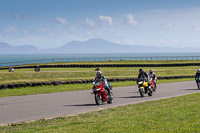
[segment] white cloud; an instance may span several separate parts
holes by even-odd
[[[94,27],[95,26],[95,22],[92,20],[88,18],[86,18],[86,24],[91,25],[89,26]]]
[[[200,31],[200,24],[196,23],[193,25],[195,31]]]
[[[168,24],[168,28],[172,29],[170,28],[172,28],[172,24]]]
[[[173,27],[173,25],[171,24],[167,24],[165,27],[168,29],[172,29]]]
[[[20,20],[21,19],[21,15],[16,13],[17,14],[13,14],[14,18]]]
[[[127,14],[126,16],[127,22],[128,24],[133,25],[137,25],[138,24],[135,20],[133,15],[131,14]]]
[[[29,16],[22,15],[17,13],[14,13],[13,16],[15,19],[20,20],[24,20],[29,18]]]
[[[38,28],[38,31],[41,32],[46,32],[46,29],[42,28]]]
[[[67,22],[65,18],[57,17],[56,18],[56,22],[57,22],[64,25],[68,23]]]
[[[70,28],[74,33],[76,30],[76,28],[72,26]]]
[[[27,30],[23,30],[22,32],[24,35],[28,35],[28,31]]]
[[[107,25],[111,26],[112,24],[112,17],[106,16],[104,16],[100,15],[99,18],[103,23],[105,25]]]
[[[10,25],[6,27],[4,31],[7,33],[11,33],[16,32],[19,30],[14,26]]]

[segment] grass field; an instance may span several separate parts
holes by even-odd
[[[0,126],[0,133],[13,133],[17,132],[24,133],[33,133],[38,132],[47,133],[51,132],[60,133],[66,132],[67,133],[97,133],[101,132],[122,133],[133,133],[156,132],[168,133],[175,132],[173,133],[182,132],[192,132],[196,133],[200,132],[200,116],[199,109],[200,111],[199,101],[200,93],[193,94],[179,97],[165,99],[156,101],[152,101],[133,105],[130,105],[114,108],[84,114],[80,114],[76,116],[71,116],[61,117],[49,120],[40,120],[35,122],[27,123],[13,124],[9,126]]]
[[[41,68],[41,72],[36,72],[32,69],[28,68],[26,69],[16,69],[14,73],[11,73],[6,70],[0,70],[0,84],[13,83],[39,82],[50,81],[58,81],[63,80],[67,81],[87,79],[94,79],[96,75],[96,71],[93,70],[96,68]],[[91,84],[78,84],[74,85],[51,86],[34,87],[20,88],[19,88],[4,90],[0,90],[0,97],[10,96],[23,95],[27,95],[45,93],[63,92],[66,91],[84,90],[91,89]],[[138,69],[139,71],[140,67],[102,67],[100,69],[106,77],[107,78],[136,78],[138,74]],[[153,67],[154,71],[156,72],[157,76],[179,76],[183,75],[185,76],[190,75],[194,75],[196,71],[199,67],[197,66],[186,66],[184,67]],[[135,85],[135,82],[131,81],[126,81],[128,82],[114,82],[111,84],[115,87],[124,86],[130,86]],[[123,64],[130,63],[144,63],[142,64],[149,63],[166,63],[166,61],[155,61],[151,62],[145,61],[137,61],[139,62],[131,61],[122,61],[120,62],[111,62],[114,63],[125,63]],[[192,80],[194,79],[180,79],[176,80],[165,80],[159,81],[159,83],[166,82],[185,81]],[[167,63],[188,63],[191,61],[169,61]],[[152,68],[148,67],[144,67],[143,69],[148,72]],[[93,62],[96,63],[110,63],[108,62]],[[195,62],[200,62],[200,61],[192,61]]]
[[[41,68],[41,72],[34,72],[34,70],[29,68],[26,69],[16,69],[14,73],[11,73],[6,70],[0,70],[0,84],[11,83],[15,83],[36,82],[50,81],[69,80],[73,80],[90,79],[94,79],[96,75],[96,71],[93,70],[96,68]],[[102,67],[100,69],[106,77],[107,78],[122,78],[133,77],[137,77],[139,68],[141,67]],[[196,71],[199,67],[197,66],[187,66],[185,67],[153,67],[154,71],[156,72],[157,76],[178,76],[185,75],[183,76],[191,75],[195,75]],[[143,69],[148,72],[152,68],[148,67],[144,67]]]

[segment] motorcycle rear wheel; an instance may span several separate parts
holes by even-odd
[[[95,94],[95,101],[97,105],[99,105],[103,104],[102,100],[102,96],[100,96],[97,94]]]
[[[153,90],[155,92],[157,88],[155,86]]]
[[[155,85],[154,88],[152,87],[153,92],[155,92],[157,88]]]

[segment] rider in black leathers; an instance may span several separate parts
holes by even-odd
[[[138,77],[137,82],[142,81],[148,82],[148,86],[150,86],[151,85],[149,81],[150,79],[149,75],[145,72],[144,71],[143,69],[139,69],[139,73]],[[148,90],[144,90],[146,91]],[[145,93],[146,93],[147,92],[145,92]]]
[[[146,72],[145,73],[143,69],[139,69],[138,81],[144,81],[149,82],[149,78],[150,79],[148,74]]]
[[[200,69],[197,69],[197,74],[196,72],[195,78],[198,89],[200,89],[200,87],[198,83],[199,81],[200,83]]]

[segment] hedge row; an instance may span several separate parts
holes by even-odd
[[[9,84],[0,84],[0,90],[3,89],[12,89],[16,88],[25,87],[31,86],[32,87],[46,85],[56,85],[71,84],[80,84],[91,83],[94,81],[91,79],[86,79],[88,80],[84,80],[70,81],[57,81],[45,82],[29,83],[25,83]],[[189,78],[194,78],[195,76],[193,75],[191,76],[172,76],[166,77],[168,76],[164,77],[158,77],[158,79],[174,79]],[[114,79],[110,78],[112,79],[108,79],[108,82],[112,82],[127,81],[135,81],[138,79],[136,78],[125,78],[121,79],[113,78]]]
[[[83,68],[88,68],[103,67],[168,67],[189,66],[200,66],[200,63],[182,63],[178,64],[92,64],[94,65],[90,64],[79,64],[63,65],[41,65],[38,67],[43,68],[55,68],[60,67],[58,68],[62,67],[67,68],[67,67],[69,68],[73,67],[72,68],[76,67]],[[18,66],[14,67],[15,69],[30,68],[34,68],[37,66],[33,65],[35,66]],[[8,69],[8,67],[4,67],[0,68],[0,70],[3,69]]]

